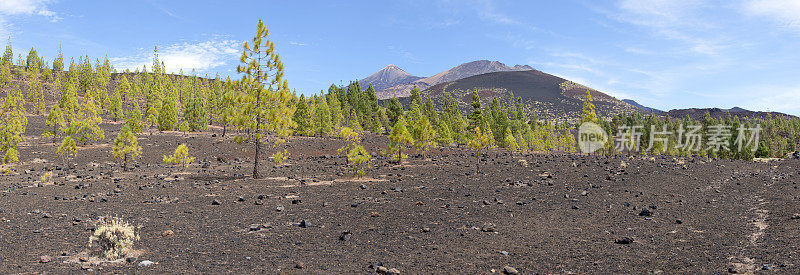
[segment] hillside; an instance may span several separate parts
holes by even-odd
[[[534,113],[541,119],[560,119],[575,120],[580,117],[583,101],[587,90],[591,91],[598,115],[605,117],[620,113],[644,112],[633,106],[601,92],[565,79],[535,70],[522,71],[499,72],[483,74],[462,79],[438,84],[427,89],[421,93],[439,99],[450,93],[460,101],[462,110],[470,110],[471,92],[477,88],[482,98],[489,101],[494,97],[498,97],[501,101],[509,102],[512,91],[514,96],[522,98],[529,113]]]
[[[462,64],[427,78],[416,77],[409,74],[394,65],[390,65],[370,76],[361,80],[361,85],[366,87],[371,83],[376,91],[376,96],[380,99],[386,99],[394,97],[405,97],[410,95],[410,91],[415,85],[418,89],[422,90],[440,83],[462,79],[468,77],[492,72],[533,70],[532,67],[525,65],[515,65],[513,68],[497,61],[479,60]]]
[[[623,101],[646,112],[659,113],[664,113],[664,111],[653,108],[647,107],[643,105],[642,105],[635,101],[630,99],[625,99],[621,100]]]

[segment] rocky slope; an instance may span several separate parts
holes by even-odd
[[[368,77],[361,80],[360,84],[364,87],[372,84],[376,91],[376,94],[379,99],[387,99],[393,97],[405,97],[410,95],[410,91],[415,85],[420,91],[440,83],[462,79],[468,77],[492,72],[511,71],[519,71],[532,70],[533,68],[527,65],[516,65],[511,67],[497,61],[480,60],[462,64],[427,78],[421,78],[410,75],[401,69],[393,65],[388,66],[376,73]]]
[[[534,113],[541,119],[577,120],[580,116],[583,102],[587,90],[591,91],[592,96],[598,115],[605,117],[620,113],[643,112],[643,111],[631,105],[599,91],[571,81],[536,70],[522,71],[498,72],[478,75],[454,81],[437,84],[421,92],[440,102],[449,93],[459,100],[461,109],[467,111],[472,109],[468,106],[472,100],[471,95],[473,90],[477,90],[483,100],[490,101],[496,96],[501,102],[509,102],[511,95],[522,98],[526,109],[530,113]]]

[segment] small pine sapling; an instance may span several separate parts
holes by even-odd
[[[182,165],[182,168],[185,170],[188,164],[193,162],[195,159],[194,157],[190,157],[188,149],[185,143],[179,145],[174,151],[173,155],[169,156],[164,155],[163,160],[166,164],[171,165]]]

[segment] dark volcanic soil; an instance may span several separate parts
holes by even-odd
[[[523,156],[492,153],[483,157],[481,174],[475,174],[475,159],[463,148],[436,149],[424,157],[413,157],[404,165],[391,165],[377,157],[365,180],[353,180],[335,151],[344,143],[336,139],[293,138],[288,146],[292,155],[288,165],[275,167],[268,163],[261,168],[267,179],[251,180],[252,148],[211,134],[145,133],[138,136],[144,153],[134,170],[124,173],[112,158],[109,146],[121,125],[105,124],[106,140],[80,149],[69,170],[55,155],[55,146],[40,138],[44,118],[31,116],[27,141],[21,149],[22,162],[14,167],[16,174],[0,176],[0,273],[67,273],[87,271],[142,273],[368,273],[377,264],[408,274],[453,273],[502,273],[505,265],[524,273],[725,273],[730,271],[800,273],[800,219],[792,219],[800,210],[798,183],[799,161],[764,162],[684,160],[669,157],[608,157],[536,154]],[[86,250],[91,232],[100,216],[118,216],[138,226],[141,239],[135,246],[145,252],[132,263],[95,266],[62,263],[69,257]],[[198,161],[184,171],[164,165],[160,158],[185,141]],[[364,142],[370,152],[377,152],[386,144],[383,137],[370,137]],[[55,178],[41,183],[40,176],[51,169]],[[136,266],[142,259],[157,263],[149,267]],[[42,255],[53,256],[51,263],[39,263]],[[628,244],[614,243],[627,237],[634,241]],[[173,236],[161,235],[171,229]]]

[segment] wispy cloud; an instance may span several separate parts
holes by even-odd
[[[62,19],[58,15],[46,7],[53,1],[49,0],[4,0],[0,2],[0,14],[11,15],[37,15],[46,17],[54,22]]]
[[[744,104],[745,108],[754,110],[773,111],[777,111],[791,114],[800,115],[800,105],[796,104],[800,101],[800,83],[799,85],[784,87],[771,87],[768,89],[761,87],[761,92],[756,92],[757,90],[750,89],[748,94],[755,94],[764,95]]]
[[[420,63],[421,61],[413,54],[405,49],[406,48],[390,45],[388,47],[387,45],[387,50],[393,52],[406,60],[407,60],[414,63]]]
[[[163,13],[171,17],[182,20],[184,19],[183,17],[179,16],[168,9],[162,5],[159,1],[155,0],[149,0],[148,2],[155,8],[162,12]]]
[[[235,61],[239,54],[241,45],[239,41],[229,40],[211,40],[199,42],[185,42],[159,47],[159,59],[164,62],[165,67],[168,72],[178,72],[182,70],[187,73],[194,69],[198,72],[209,72],[218,67],[225,65],[229,65],[231,61]],[[140,69],[144,66],[151,67],[153,54],[151,49],[141,49],[137,54],[125,57],[116,57],[110,58],[111,61],[118,70],[131,69]]]
[[[301,46],[305,46],[309,45],[307,43],[292,41],[289,42],[290,45]]]
[[[742,3],[742,10],[745,14],[753,16],[762,17],[772,21],[782,27],[787,28],[800,33],[800,1],[794,0],[755,0],[753,1],[747,1]]]
[[[714,34],[715,25],[705,19],[710,8],[717,9],[721,7],[713,7],[704,1],[700,0],[653,0],[649,1],[631,0],[622,0],[617,3],[618,10],[609,14],[612,18],[622,22],[640,26],[649,29],[653,35],[666,39],[677,41],[687,45],[688,53],[711,56],[716,55],[727,48],[726,39]]]

